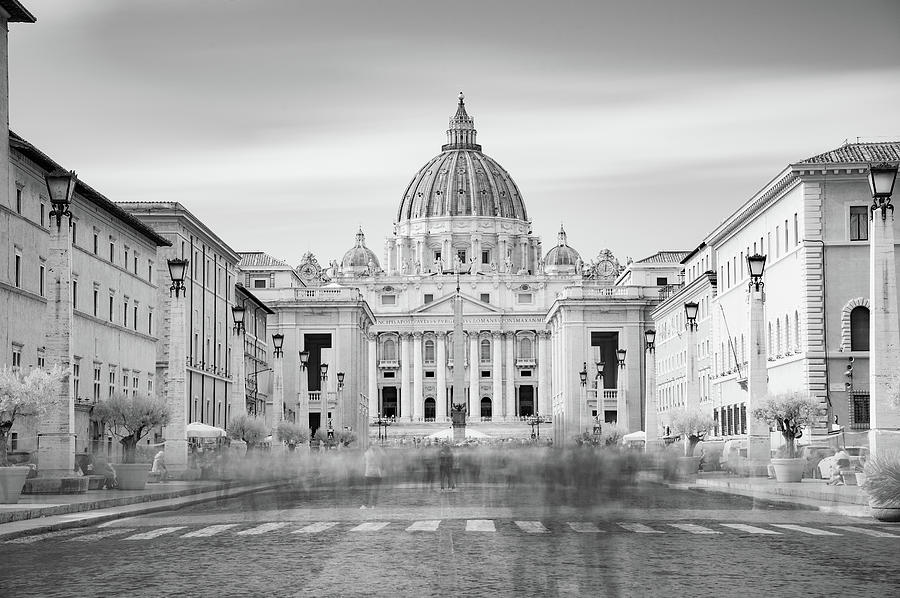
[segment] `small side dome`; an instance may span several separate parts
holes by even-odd
[[[580,272],[583,263],[579,253],[567,244],[567,237],[562,224],[558,236],[558,244],[547,253],[545,259],[544,271],[548,274],[575,274]]]
[[[365,245],[365,238],[361,227],[356,235],[356,242],[355,246],[345,253],[341,263],[343,274],[364,274],[377,272],[381,270],[379,262],[375,253]]]

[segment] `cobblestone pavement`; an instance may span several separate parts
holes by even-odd
[[[381,488],[376,508],[358,508],[369,495],[362,488],[348,487],[319,490],[296,488],[265,492],[184,509],[119,520],[105,524],[17,538],[0,544],[0,586],[8,596],[74,596],[105,595],[168,596],[261,595],[508,596],[556,595],[629,596],[653,595],[734,596],[751,594],[891,596],[900,572],[900,526],[783,508],[738,497],[647,487],[621,489],[596,501],[559,490],[551,495],[534,488],[481,485],[446,494],[410,484]]]

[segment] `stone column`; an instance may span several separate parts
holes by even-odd
[[[515,332],[505,332],[506,340],[506,389],[505,398],[506,410],[508,417],[516,417],[517,415],[515,404]]]
[[[186,435],[186,426],[188,422],[188,399],[186,395],[186,372],[185,291],[181,291],[181,296],[170,297],[170,304],[168,341],[168,365],[165,386],[166,403],[170,414],[169,424],[164,428],[166,461],[168,469],[177,472],[186,470],[188,462],[188,445]]]
[[[377,334],[371,333],[367,335],[368,343],[368,413],[374,415],[380,413],[378,399],[377,374]]]
[[[752,473],[764,472],[770,458],[770,446],[769,427],[764,421],[754,418],[752,414],[755,409],[762,406],[768,392],[767,351],[765,312],[765,295],[763,289],[757,290],[751,285],[748,292],[749,316],[749,346],[747,414],[748,422],[748,456]]]
[[[412,419],[411,403],[412,391],[410,383],[410,377],[413,365],[411,357],[411,335],[407,332],[400,333],[401,345],[401,362],[400,366],[401,382],[400,413],[400,419],[404,419],[408,421]]]
[[[447,362],[446,333],[439,330],[436,334],[436,421],[441,422],[445,422],[447,417]]]
[[[480,400],[479,383],[480,365],[479,342],[478,332],[472,331],[469,334],[469,414],[475,414],[480,418]]]
[[[397,235],[396,239],[395,256],[394,255],[395,260],[396,272],[398,273],[402,272],[404,255],[403,247],[404,241],[403,237]]]
[[[520,241],[521,249],[522,260],[521,264],[520,269],[528,270],[528,238],[523,236]]]
[[[245,332],[243,331],[233,333],[233,338],[231,358],[231,369],[233,380],[231,385],[230,404],[230,412],[232,418],[247,414],[246,397],[246,366],[244,354]]]
[[[894,216],[891,210],[886,219],[882,219],[884,207],[872,211],[870,223],[870,298],[871,306],[869,366],[870,370],[870,419],[869,442],[870,454],[881,455],[900,448],[900,409],[891,406],[891,402],[900,391],[900,327],[898,323],[898,307],[894,236]]]
[[[58,229],[54,217],[49,221],[50,238],[45,289],[48,295],[44,318],[46,367],[50,367],[59,364],[64,372],[63,380],[59,383],[54,394],[57,403],[39,420],[38,457],[42,474],[69,475],[75,468],[75,410],[74,381],[72,375],[73,351],[71,337],[74,317],[72,295],[72,252],[71,219],[64,216]],[[183,358],[181,364],[183,370],[184,364]],[[183,340],[183,329],[180,334]]]
[[[510,415],[507,409],[507,405],[503,398],[503,384],[502,353],[503,333],[499,331],[492,331],[491,335],[492,349],[492,358],[491,362],[492,372],[492,403],[495,410],[505,419]]]
[[[645,431],[647,441],[657,440],[659,436],[659,428],[657,406],[656,375],[656,371],[655,350],[647,349],[647,353],[645,366],[646,380],[645,419]]]
[[[283,355],[274,355],[272,363],[273,372],[272,393],[272,412],[270,432],[274,439],[272,443],[273,449],[283,449],[283,443],[277,439],[276,430],[279,423],[283,420],[284,412],[284,360]]]
[[[415,421],[423,421],[423,378],[424,374],[423,357],[423,334],[417,331],[413,333],[413,393],[411,398],[412,406],[412,419]]]
[[[538,388],[537,399],[535,402],[535,413],[549,413],[549,409],[551,404],[550,357],[551,352],[550,345],[550,332],[546,330],[540,330],[538,334]]]
[[[452,268],[453,260],[451,255],[452,249],[451,237],[446,237],[442,239],[442,270],[447,270]]]

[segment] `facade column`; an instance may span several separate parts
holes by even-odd
[[[395,257],[395,261],[396,271],[398,274],[402,272],[404,255],[403,248],[404,239],[400,236],[396,236]]]
[[[479,345],[479,336],[477,332],[471,331],[469,334],[469,414],[477,413],[480,419],[480,407],[479,376],[480,372]]]
[[[522,260],[520,269],[528,270],[528,238],[524,236],[520,241]]]
[[[449,236],[442,239],[442,270],[447,270],[452,268],[453,261],[451,256],[452,246],[451,239]]]
[[[437,390],[436,395],[436,422],[445,422],[448,416],[447,403],[447,363],[446,332],[440,331],[436,333],[436,386]]]
[[[502,370],[502,350],[503,334],[499,331],[492,331],[492,358],[491,362],[492,368],[492,404],[495,410],[505,419],[510,415],[507,409],[506,403],[503,399]]]
[[[368,413],[375,415],[380,413],[378,397],[377,374],[377,334],[369,333],[367,336],[368,343],[367,370]],[[360,432],[362,435],[362,428]]]
[[[758,290],[751,282],[748,293],[749,313],[749,345],[747,417],[748,421],[748,456],[752,473],[765,468],[770,458],[770,448],[769,427],[765,422],[753,417],[753,410],[762,406],[768,393],[767,350],[765,323],[765,294],[761,286]]]
[[[401,362],[400,366],[401,382],[400,413],[399,419],[404,419],[408,421],[412,419],[411,402],[412,391],[410,381],[410,377],[413,364],[411,358],[411,335],[407,332],[400,332],[401,346]]]
[[[415,421],[423,421],[423,379],[424,375],[423,354],[423,333],[417,331],[412,334],[413,338],[413,394],[411,398],[412,406],[412,419]]]
[[[231,386],[230,401],[230,409],[231,417],[235,417],[247,414],[246,395],[246,372],[245,351],[244,347],[245,341],[245,330],[234,333],[232,346],[231,359],[231,371],[233,379]]]
[[[480,269],[480,252],[479,250],[480,240],[477,235],[472,235],[471,240],[471,257],[470,255],[471,270],[469,270],[473,273],[477,273]]]
[[[166,402],[171,419],[163,431],[166,441],[166,462],[168,469],[178,472],[186,470],[188,465],[188,444],[186,434],[186,426],[188,422],[188,398],[186,394],[186,372],[185,291],[181,291],[181,296],[175,295],[170,298],[168,358],[168,364],[165,385]]]
[[[897,394],[897,377],[900,370],[900,327],[898,323],[898,305],[893,210],[884,220],[884,206],[872,211],[870,223],[870,294],[871,309],[869,362],[870,372],[870,417],[869,446],[871,454],[882,456],[900,448],[900,410],[891,406],[891,401]]]
[[[536,415],[542,412],[547,412],[551,403],[550,390],[551,386],[550,379],[550,332],[547,330],[540,330],[537,335],[538,341],[538,391],[534,407]]]
[[[658,440],[659,432],[656,380],[656,368],[655,349],[648,346],[645,364],[646,382],[645,415],[645,431],[647,441]]]
[[[47,279],[46,289],[48,296],[45,313],[45,358],[48,368],[59,364],[64,374],[55,391],[56,402],[39,421],[38,457],[42,473],[57,475],[69,475],[75,468],[75,404],[73,370],[73,351],[71,338],[74,318],[72,296],[72,251],[71,218],[62,217],[61,225],[55,229],[52,215],[49,222],[50,242],[47,263]],[[178,337],[184,342],[183,328],[178,332]],[[183,372],[185,366],[183,356],[180,365]]]
[[[506,388],[505,401],[508,417],[518,417],[515,402],[516,395],[515,386],[515,333],[511,331],[505,333],[506,337],[506,379],[507,383]]]

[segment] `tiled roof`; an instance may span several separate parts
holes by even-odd
[[[241,257],[238,267],[286,267],[292,269],[290,265],[283,261],[273,257],[263,252],[237,252]]]
[[[802,160],[799,164],[848,163],[858,164],[862,163],[891,162],[900,161],[900,140],[891,142],[869,143],[847,143],[836,149]]]
[[[9,16],[8,22],[16,22],[33,23],[37,21],[34,15],[17,0],[0,0],[0,8],[4,9],[10,16]]]
[[[686,251],[661,251],[648,257],[637,261],[637,263],[671,263],[676,264],[681,262],[690,252]]]

